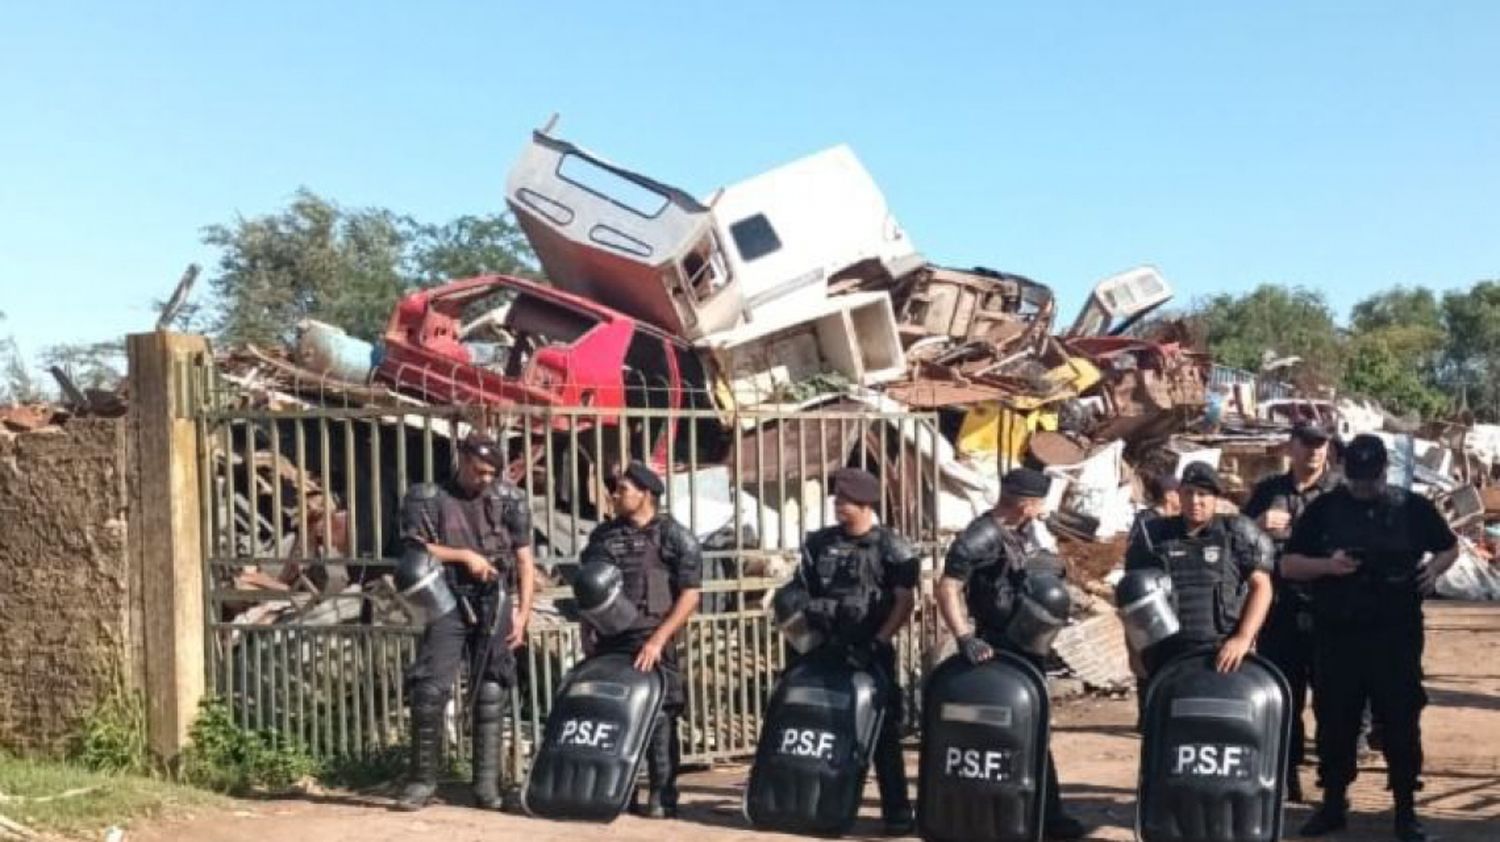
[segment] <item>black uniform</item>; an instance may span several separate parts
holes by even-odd
[[[1312,676],[1315,640],[1310,589],[1307,585],[1286,580],[1280,575],[1279,568],[1273,574],[1274,592],[1272,608],[1258,637],[1257,650],[1282,671],[1292,691],[1290,713],[1292,725],[1289,762],[1293,770],[1303,762],[1305,755],[1305,737],[1302,717]],[[1294,527],[1312,501],[1338,487],[1342,479],[1334,470],[1326,469],[1315,483],[1305,489],[1299,489],[1296,480],[1290,472],[1265,479],[1256,485],[1241,513],[1254,521],[1272,509],[1287,512]],[[1278,562],[1285,549],[1286,538],[1278,539],[1273,536]]]
[[[581,557],[582,562],[605,562],[620,568],[625,596],[635,604],[639,616],[635,627],[625,632],[593,641],[595,653],[617,652],[635,656],[666,619],[682,592],[702,587],[702,557],[698,541],[682,524],[660,513],[642,527],[627,518],[617,517],[598,526],[591,534]],[[663,714],[654,728],[647,754],[649,786],[662,808],[675,811],[677,803],[676,775],[681,752],[676,720],[685,705],[685,689],[678,656],[676,637],[663,647],[657,668],[664,678]]]
[[[966,605],[975,625],[975,634],[992,647],[1012,652],[1028,660],[1040,670],[1044,670],[1043,659],[1014,645],[1004,633],[1022,585],[1028,573],[1039,572],[1062,576],[1066,570],[1055,555],[1040,553],[1027,555],[1022,537],[1014,530],[1003,526],[993,515],[985,514],[975,520],[952,542],[946,555],[943,576],[964,582]],[[1045,819],[1053,822],[1062,816],[1060,786],[1053,755],[1048,747]]]
[[[1457,539],[1430,500],[1391,486],[1376,500],[1359,501],[1343,486],[1313,501],[1295,527],[1285,552],[1314,557],[1330,557],[1337,549],[1362,561],[1359,571],[1346,576],[1321,578],[1312,582],[1313,610],[1317,628],[1314,677],[1314,705],[1319,725],[1317,739],[1320,775],[1327,791],[1341,796],[1357,775],[1356,756],[1361,713],[1368,700],[1385,731],[1383,750],[1388,766],[1388,784],[1400,799],[1418,789],[1422,760],[1419,719],[1427,698],[1422,686],[1421,660],[1424,640],[1421,594],[1415,580],[1425,553],[1441,553],[1454,548]]]
[[[1255,571],[1273,571],[1275,550],[1270,538],[1245,516],[1216,515],[1195,535],[1189,535],[1186,519],[1181,515],[1152,521],[1134,535],[1125,558],[1126,571],[1153,568],[1165,571],[1172,580],[1174,605],[1181,627],[1180,632],[1140,653],[1149,674],[1153,674],[1174,656],[1202,645],[1220,643],[1236,631],[1248,592],[1248,582]]]
[[[859,537],[848,536],[839,525],[809,533],[804,543],[799,571],[811,599],[807,614],[831,637],[831,643],[868,656],[886,684],[884,720],[875,751],[874,762],[884,815],[889,819],[910,817],[911,806],[900,742],[900,730],[904,707],[897,669],[895,647],[875,639],[893,609],[896,589],[915,590],[919,578],[917,552],[892,530],[878,525]]]
[[[444,565],[448,584],[460,601],[460,608],[437,619],[427,626],[419,643],[416,658],[405,673],[406,694],[412,709],[414,780],[431,785],[436,781],[436,765],[440,751],[443,711],[466,653],[470,659],[474,699],[474,781],[482,806],[491,806],[497,796],[500,728],[507,694],[504,690],[515,684],[515,659],[504,640],[511,627],[509,592],[514,574],[516,551],[531,544],[531,517],[525,494],[510,483],[497,481],[478,494],[467,493],[454,478],[440,485],[420,484],[410,487],[402,506],[401,538],[472,550],[489,559],[499,574],[491,584],[482,583],[460,565]]]

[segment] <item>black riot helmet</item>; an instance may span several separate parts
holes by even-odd
[[[1180,630],[1180,623],[1172,602],[1172,585],[1170,577],[1165,571],[1153,567],[1125,573],[1115,590],[1116,605],[1131,648],[1138,652],[1175,634]]]
[[[774,621],[793,648],[801,654],[814,650],[824,642],[824,635],[810,624],[806,613],[811,597],[801,577],[795,577],[774,593],[772,599],[772,609]]]
[[[417,623],[424,627],[456,609],[457,601],[448,584],[443,565],[431,554],[423,543],[414,540],[404,542],[394,575],[399,601]]]
[[[573,582],[574,595],[583,620],[602,636],[609,637],[629,630],[637,621],[639,614],[635,605],[624,593],[623,578],[619,567],[604,561],[592,561],[582,564]]]
[[[1051,573],[1034,573],[1027,575],[1017,595],[1014,609],[1004,631],[1006,638],[1024,652],[1044,657],[1050,650],[1053,640],[1067,623],[1071,606],[1071,600],[1063,579]]]

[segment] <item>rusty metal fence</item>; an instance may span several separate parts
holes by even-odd
[[[411,483],[443,480],[452,465],[455,441],[473,427],[497,435],[510,457],[508,475],[531,499],[539,574],[538,604],[522,651],[507,724],[508,773],[518,776],[537,741],[559,678],[582,656],[579,629],[555,610],[591,528],[607,513],[606,471],[624,458],[642,458],[670,471],[665,508],[699,536],[706,552],[703,606],[679,639],[689,698],[681,726],[685,761],[708,762],[751,754],[770,687],[784,665],[784,648],[764,606],[764,596],[793,570],[803,534],[833,522],[826,491],[829,473],[846,463],[867,467],[883,479],[879,517],[918,545],[929,573],[937,557],[938,431],[935,416],[849,402],[812,411],[719,413],[713,410],[433,407],[398,401],[329,407],[224,382],[211,366],[190,372],[187,403],[198,427],[209,687],[229,703],[240,723],[323,756],[357,756],[404,742],[406,709],[402,676],[415,651],[418,631],[406,618],[390,584],[390,551],[400,500]],[[936,620],[922,608],[899,646],[908,695],[916,692],[921,630]],[[451,715],[449,734],[454,751],[466,752],[465,716]]]

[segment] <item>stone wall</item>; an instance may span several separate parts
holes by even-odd
[[[120,681],[140,687],[138,582],[132,581],[127,542],[127,425],[125,420],[75,420],[63,426],[18,435],[0,434],[0,749],[30,753],[60,751],[92,707]]]

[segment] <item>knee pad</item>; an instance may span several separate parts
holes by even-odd
[[[441,687],[429,681],[416,682],[411,691],[410,703],[413,709],[424,708],[441,708],[446,704],[448,693],[447,689]]]

